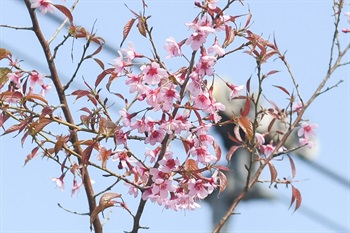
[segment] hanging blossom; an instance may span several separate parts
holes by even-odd
[[[208,48],[208,53],[215,53],[219,56],[221,56],[225,55],[225,51],[219,44],[218,38],[216,36],[214,44]]]
[[[166,44],[164,45],[164,49],[169,53],[166,57],[166,58],[170,58],[178,56],[182,56],[181,45],[182,47],[183,42],[179,44],[180,43],[177,43],[173,37],[168,37],[170,38],[166,39]]]
[[[241,90],[242,91],[244,87],[244,85],[237,85],[237,86],[226,82],[226,84],[231,90],[230,97],[229,95],[229,100],[231,100],[238,96]]]
[[[48,12],[53,13],[54,11],[54,6],[53,6],[51,1],[49,0],[31,0],[31,8],[39,8],[39,10],[40,10],[42,14],[46,14]]]
[[[64,191],[64,181],[65,173],[64,173],[58,178],[51,178],[51,180],[55,182],[57,186],[58,187],[59,187],[61,191]]]
[[[127,60],[129,63],[133,61],[136,58],[141,58],[144,56],[141,54],[136,53],[134,44],[132,42],[128,42],[128,48],[124,49],[122,49],[122,51],[125,55],[126,53]]]
[[[188,46],[190,43],[192,50],[197,51],[203,43],[205,43],[208,35],[215,32],[215,30],[212,26],[210,18],[208,16],[204,16],[204,17],[198,20],[198,19],[191,23],[189,23],[185,24],[196,31],[189,36],[185,42]]]

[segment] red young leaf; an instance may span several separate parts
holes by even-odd
[[[229,163],[230,161],[232,156],[235,152],[236,150],[240,148],[240,146],[232,146],[229,150],[226,155],[226,159]]]
[[[188,171],[195,171],[199,170],[199,169],[195,161],[196,160],[190,159],[188,159],[185,163],[185,169]]]
[[[249,10],[247,21],[246,20],[245,29],[248,25],[249,26],[252,16],[251,12]]]
[[[2,135],[5,135],[19,130],[22,131],[24,127],[23,122],[19,123],[21,124],[17,124],[13,125],[6,130]]]
[[[48,124],[52,122],[52,120],[47,118],[42,118],[32,124],[31,126],[33,129],[34,130],[33,133],[36,134],[42,131],[44,127],[48,125]]]
[[[62,150],[65,144],[69,139],[69,136],[57,136],[56,139],[57,140],[55,144],[54,149],[55,155],[57,155],[60,150]]]
[[[285,88],[281,86],[273,85],[275,87],[280,89],[284,92],[289,96],[290,96],[290,94]]]
[[[86,58],[90,58],[97,54],[102,50],[103,46],[103,44],[101,44],[93,53],[87,56],[86,57]]]
[[[235,139],[239,142],[243,142],[243,141],[240,135],[239,127],[238,126],[234,126],[234,131]]]
[[[249,142],[252,139],[253,135],[253,127],[251,121],[250,122],[249,118],[245,117],[239,117],[238,120],[238,124],[240,128],[244,131]]]
[[[86,148],[85,149],[82,153],[82,157],[81,155],[82,159],[81,160],[83,165],[87,165],[91,155],[94,148],[98,143],[95,141]]]
[[[226,48],[227,47],[234,41],[235,37],[235,30],[232,30],[232,27],[227,25],[225,25],[225,40],[223,44],[223,48]]]
[[[33,149],[32,150],[30,154],[28,154],[26,158],[23,166],[25,166],[31,159],[35,157],[39,148],[39,146],[38,146]]]
[[[82,97],[86,96],[90,94],[90,91],[86,90],[77,90],[73,92],[72,91],[71,95],[76,95],[76,100],[77,100]]]
[[[214,141],[213,140],[213,145],[215,153],[217,160],[218,162],[221,158],[221,156],[222,152],[220,147],[219,144],[218,144]]]
[[[186,139],[182,138],[181,137],[181,141],[185,150],[186,154],[188,154],[189,150],[191,147],[189,144],[189,143]]]
[[[104,70],[104,63],[100,60],[96,58],[93,58],[93,59],[101,68],[102,69]]]
[[[102,147],[100,150],[100,155],[102,163],[102,167],[105,168],[106,168],[106,165],[107,161],[113,153],[112,150],[112,149],[107,150],[105,147]]]
[[[9,119],[9,115],[8,115],[3,112],[0,114],[0,127],[3,127],[3,124]]]
[[[251,77],[247,80],[246,85],[247,94],[248,93],[250,93],[250,85]]]
[[[129,20],[126,24],[123,29],[123,37],[122,41],[120,45],[121,48],[130,31],[136,19],[134,18],[133,18]]]
[[[52,116],[53,110],[50,106],[46,106],[42,109],[41,113],[40,118],[43,118],[48,115],[50,116],[51,114]]]
[[[295,206],[294,213],[301,205],[302,201],[302,197],[300,191],[292,185],[292,196],[291,203],[289,209],[293,204],[295,201]]]
[[[214,167],[216,167],[216,168],[222,171],[230,171],[230,169],[228,167],[220,165]]]
[[[296,169],[293,159],[292,160],[291,156],[287,155],[289,159],[291,167],[292,173],[292,178],[295,178],[296,174]]]
[[[220,185],[219,192],[220,193],[224,191],[226,189],[227,185],[227,178],[225,174],[221,171],[218,171],[218,176]]]
[[[270,71],[265,75],[268,76],[279,72],[281,71],[276,70],[272,70]]]
[[[44,103],[47,104],[48,104],[47,100],[41,95],[32,93],[33,94],[29,94],[26,96],[24,98],[25,101],[29,100],[33,101],[35,100],[39,100]]]
[[[243,112],[241,108],[240,113],[243,118],[244,117],[245,117],[249,114],[250,110],[250,101],[248,97],[246,97],[245,106]]]
[[[62,5],[57,4],[53,4],[53,6],[54,6],[60,11],[69,19],[71,25],[73,22],[73,17],[70,10],[64,6]]]
[[[95,82],[95,87],[97,87],[106,75],[111,74],[114,70],[114,68],[110,68],[105,70],[100,74],[99,74]]]
[[[269,124],[268,127],[268,132],[270,132],[276,120],[276,118],[273,118]]]
[[[271,176],[270,187],[274,181],[275,183],[275,181],[277,177],[277,171],[274,165],[269,161],[268,164]]]
[[[22,148],[24,144],[24,143],[30,132],[28,129],[24,134],[21,140]]]

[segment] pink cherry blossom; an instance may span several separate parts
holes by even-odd
[[[194,107],[195,107],[202,110],[207,109],[209,108],[211,104],[211,99],[210,101],[209,94],[207,93],[202,93],[200,94],[196,97],[192,97],[191,99],[194,103]]]
[[[167,78],[167,72],[162,68],[160,68],[159,64],[155,62],[152,62],[152,63],[148,65],[144,65],[140,68],[143,74],[144,74],[143,78],[146,83],[151,85],[155,85],[159,84],[160,80],[163,78]]]
[[[125,108],[121,109],[119,112],[120,116],[124,117],[123,118],[123,125],[126,126],[126,127],[131,125],[131,119],[136,115],[132,114],[129,114]]]
[[[124,61],[123,55],[121,51],[118,51],[119,57],[113,60],[113,66],[115,67],[114,72],[114,73],[118,75],[116,76],[121,76],[124,72],[125,71],[125,67],[130,65],[130,64]]]
[[[305,136],[303,137],[308,140],[313,136],[316,134],[316,130],[318,127],[318,125],[317,124],[313,124],[311,125],[306,122],[304,122],[301,124],[301,128],[300,128],[297,133],[299,137]]]
[[[146,148],[145,156],[147,156],[151,158],[150,161],[150,163],[154,163],[158,154],[161,149],[160,145],[158,148],[157,146],[157,148],[153,150]]]
[[[245,85],[239,85],[237,86],[226,82],[226,84],[231,90],[231,92],[229,98],[231,100],[236,97],[238,96],[240,91],[243,90],[244,86]]]
[[[169,53],[166,57],[166,58],[170,58],[178,56],[182,56],[182,52],[180,46],[175,40],[173,37],[168,37],[170,38],[166,39],[166,44],[164,45],[164,49]]]
[[[189,37],[188,38],[185,43],[188,45],[191,45],[192,50],[197,51],[200,47],[202,44],[206,42],[206,34],[202,32],[195,32]]]
[[[58,178],[51,178],[51,180],[55,182],[57,186],[58,187],[59,187],[61,191],[64,191],[64,180],[63,180],[65,176],[65,173],[64,173]]]
[[[36,84],[42,85],[44,84],[43,80],[45,76],[35,71],[31,72],[29,76],[30,86],[32,88],[34,88]]]
[[[193,71],[190,75],[190,79],[191,79],[187,86],[186,85],[186,90],[192,95],[190,96],[196,97],[200,94],[204,85],[203,81],[201,77],[199,77],[198,73],[195,71]]]
[[[117,145],[121,145],[121,144],[125,146],[123,147],[127,147],[127,142],[128,138],[127,138],[130,132],[123,132],[123,130],[119,129],[121,130],[117,130],[114,135],[114,143]]]
[[[173,152],[169,151],[167,151],[164,156],[163,159],[158,162],[158,163],[163,166],[159,169],[163,172],[166,173],[172,172],[170,171],[175,171],[178,167],[180,165],[180,161],[176,158],[175,160],[173,157]]]
[[[137,188],[133,185],[125,182],[124,184],[129,187],[128,194],[132,195],[136,198],[138,196],[138,192],[139,192],[138,188]]]
[[[213,67],[216,63],[216,59],[215,57],[206,55],[207,56],[202,56],[199,61],[196,65],[198,75],[201,76],[207,75],[209,76],[213,75],[214,71]]]
[[[159,143],[163,140],[164,136],[164,131],[161,129],[157,129],[159,130],[155,130],[149,133],[148,137],[145,139],[145,143],[147,144],[154,145],[157,143]]]
[[[129,86],[130,89],[129,90],[130,93],[139,92],[137,93],[142,93],[143,87],[142,82],[141,75],[137,75],[130,73],[128,75],[127,73],[127,78],[128,78],[125,83]]]
[[[132,164],[137,162],[137,160],[129,155],[128,151],[126,149],[115,154],[112,158],[113,161],[119,161],[118,167],[119,169],[128,168],[129,170],[133,170],[134,166]]]
[[[189,151],[189,153],[193,156],[197,158],[198,162],[199,162],[206,165],[207,164],[216,161],[216,157],[210,154],[208,148],[205,146],[199,146],[197,147],[192,147]]]
[[[146,101],[148,105],[152,106],[154,111],[157,111],[161,109],[161,104],[159,99],[159,95],[161,88],[162,87],[155,88],[157,89],[152,89],[146,86],[145,85],[143,92],[143,93],[145,96]]]
[[[73,186],[71,192],[71,196],[73,197],[75,193],[79,191],[81,186],[84,184],[82,183],[78,183],[76,179],[74,177],[73,182]]]
[[[262,145],[263,151],[262,151],[265,156],[268,157],[270,156],[275,149],[275,147],[273,145],[269,144],[265,145]]]
[[[53,3],[49,0],[31,0],[31,8],[39,8],[39,10],[40,10],[42,14],[46,14],[48,12],[53,13],[55,8],[54,7],[52,4]]]
[[[166,133],[171,134],[177,133],[180,126],[181,122],[177,121],[179,120],[173,120],[171,117],[170,119],[161,123],[160,128],[163,129]]]
[[[46,92],[50,90],[51,88],[52,90],[52,84],[43,84],[41,85],[42,89],[40,93],[40,96],[41,94],[44,98],[46,93]]]
[[[131,124],[130,128],[133,129],[137,129],[139,133],[141,133],[150,132],[154,130],[154,126],[156,122],[151,118],[149,116],[147,119],[143,117],[142,119],[138,119],[132,124]]]
[[[175,89],[175,85],[171,84],[167,84],[169,85],[163,86],[161,88],[158,97],[158,101],[163,102],[162,105],[162,110],[166,112],[167,112],[172,108],[174,101],[180,101],[180,94],[179,94],[177,89]]]
[[[255,136],[256,140],[261,147],[265,142],[265,139],[263,135],[259,133],[255,133]]]
[[[203,199],[208,196],[209,193],[207,189],[208,185],[202,180],[201,179],[195,180],[194,178],[190,178],[188,182],[189,195],[194,197],[195,198]]]
[[[126,49],[122,49],[122,52],[127,55],[126,56],[129,64],[131,62],[136,58],[139,58],[144,56],[141,54],[136,53],[135,47],[133,43],[130,40],[128,43],[128,48]]]
[[[305,146],[310,149],[314,146],[313,142],[311,140],[304,138],[299,138],[299,142],[300,146]]]
[[[294,105],[293,106],[293,110],[298,113],[299,112],[302,110],[303,106],[302,107],[302,102],[298,101],[300,102],[298,102]]]
[[[215,43],[211,46],[208,48],[208,53],[215,53],[219,56],[223,56],[225,54],[225,50],[220,46],[217,37],[215,40]]]
[[[219,0],[207,0],[205,1],[208,5],[209,9],[213,9],[212,10],[216,9],[216,5],[218,1]]]
[[[6,76],[8,77],[10,82],[13,82],[18,89],[21,88],[21,84],[20,79],[23,75],[23,73],[19,72],[15,72],[17,73],[8,73]]]
[[[185,209],[192,210],[202,207],[195,201],[194,197],[184,194],[178,196],[177,207],[180,209]]]
[[[180,115],[179,113],[175,118],[176,123],[177,121],[178,129],[174,132],[176,133],[180,133],[182,131],[186,131],[187,133],[190,129],[192,125],[188,120],[189,116],[189,114],[188,112],[184,112]]]

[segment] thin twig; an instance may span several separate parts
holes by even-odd
[[[56,38],[59,33],[63,28],[66,24],[69,19],[66,17],[64,21],[62,23],[56,30],[52,36],[47,42],[48,44],[52,44],[50,43]],[[79,1],[80,0],[76,0],[73,4],[71,8],[70,9],[71,13],[75,8],[76,6]]]
[[[65,208],[59,203],[56,204],[62,209],[70,213],[78,215],[91,215],[88,213],[81,213],[74,211],[68,210],[70,209]]]
[[[33,30],[33,27],[23,27],[8,25],[0,24],[0,27],[13,29],[18,30]]]

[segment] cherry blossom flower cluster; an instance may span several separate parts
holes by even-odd
[[[87,84],[91,91],[77,90],[71,94],[79,97],[86,96],[96,105],[101,105],[107,118],[86,108],[80,109],[90,115],[80,115],[81,125],[87,127],[83,131],[103,137],[107,134],[106,139],[113,137],[115,148],[111,149],[102,144],[102,140],[93,139],[85,150],[80,160],[89,160],[92,149],[98,150],[97,160],[101,161],[101,169],[106,169],[109,158],[120,172],[125,171],[124,175],[120,177],[129,188],[128,193],[136,198],[141,191],[141,198],[173,210],[192,209],[200,207],[198,201],[205,198],[219,187],[220,191],[225,188],[222,167],[217,165],[221,157],[221,150],[213,136],[208,132],[222,120],[219,113],[225,110],[225,106],[214,98],[214,82],[221,81],[216,75],[215,66],[226,53],[227,47],[239,33],[230,26],[238,27],[235,21],[239,16],[227,16],[217,5],[219,0],[205,0],[194,4],[203,11],[191,22],[184,24],[190,29],[187,37],[178,42],[173,36],[166,39],[164,49],[167,53],[165,59],[184,57],[185,65],[175,71],[169,70],[154,49],[154,57],[150,58],[137,51],[133,43],[129,42],[127,47],[118,51],[118,57],[113,60],[112,67],[103,71],[97,78],[95,88],[102,82],[103,78],[109,75],[107,90],[113,93],[112,81],[123,80],[130,95],[134,95],[134,99],[130,105],[125,97],[119,94],[125,101],[125,107],[119,110],[120,120],[112,121],[107,113],[108,107],[101,102],[96,91]],[[25,95],[32,95],[40,88],[40,95],[44,101],[46,91],[52,88],[52,84],[46,84],[44,75],[34,70],[29,72],[21,69],[18,63],[9,56],[10,66],[16,70],[7,73],[9,91],[0,93],[1,100],[10,103],[19,103]],[[250,129],[253,125],[245,109],[236,122],[246,135],[245,140],[237,139],[243,148],[248,142],[257,145],[257,153],[262,159],[270,157],[274,153],[286,151],[284,146],[277,151],[273,141],[265,143],[265,139],[269,132],[261,134]],[[248,40],[247,47],[251,49],[247,52],[262,63],[278,52],[276,46],[248,30],[250,19],[249,15],[245,26],[239,34]],[[82,28],[73,33],[72,17],[66,8],[54,4],[48,0],[31,0],[31,8],[38,8],[42,14],[53,12],[55,7],[67,16],[71,22],[70,35],[76,39],[86,37],[87,33]],[[61,176],[52,179],[60,189],[64,190],[64,179],[69,169],[73,175],[72,196],[83,186],[77,180],[77,176],[84,176],[76,170],[89,163],[81,165],[73,164],[64,171],[65,162],[63,162]],[[302,122],[298,134],[302,146],[313,147],[310,139],[314,136],[317,125],[310,125],[306,122]],[[248,101],[248,97],[241,94],[245,86],[224,82],[231,93],[226,98],[232,100],[238,98]],[[144,159],[130,151],[131,139],[145,142]],[[55,154],[64,149],[70,155],[69,149],[62,147],[66,140],[62,140],[60,144],[56,143],[54,150]],[[183,144],[183,151],[172,149],[173,141]],[[43,105],[43,111],[41,119],[52,120]],[[145,61],[137,72],[133,69],[134,63],[140,63],[140,60]],[[146,33],[145,27],[140,19],[138,29]],[[191,51],[190,60],[184,55],[185,48]],[[299,104],[295,104],[294,112],[298,112],[303,107]],[[95,42],[102,47],[103,39],[96,37]],[[134,110],[134,105],[144,108]],[[91,149],[89,154],[87,149]]]
[[[22,70],[17,65],[17,68],[19,68],[16,72],[9,73],[6,75],[8,79],[9,84],[9,88],[8,92],[10,92],[14,94],[13,96],[22,96],[20,95],[16,95],[16,93],[21,94],[27,90],[23,90],[27,85],[28,81],[29,83],[29,90],[28,95],[35,93],[35,89],[37,86],[41,89],[39,93],[42,97],[46,98],[45,97],[46,92],[52,88],[52,84],[50,83],[48,84],[44,82],[45,78],[45,76],[39,72],[35,71],[26,72]],[[15,103],[19,101],[19,99],[18,98],[12,99],[11,98],[6,101],[10,103]]]
[[[217,144],[212,136],[208,134],[211,127],[221,119],[218,113],[225,110],[225,106],[213,97],[213,86],[208,86],[209,78],[214,78],[215,68],[218,57],[225,55],[225,50],[220,44],[217,33],[222,32],[225,25],[229,23],[226,16],[220,18],[214,23],[208,13],[198,17],[192,22],[186,24],[192,31],[188,37],[178,43],[172,36],[167,39],[163,48],[168,52],[167,58],[183,56],[182,47],[189,46],[195,55],[199,51],[199,56],[191,69],[187,68],[180,69],[175,72],[168,71],[164,64],[157,59],[152,59],[140,67],[140,73],[134,73],[130,68],[136,58],[147,58],[143,54],[137,53],[135,47],[130,41],[127,48],[118,51],[119,56],[113,62],[113,69],[110,80],[118,77],[125,76],[129,92],[136,94],[138,102],[146,104],[145,111],[132,112],[130,108],[124,108],[119,111],[122,118],[122,127],[118,132],[116,143],[127,147],[128,142],[127,138],[131,136],[145,135],[144,144],[156,147],[147,151],[145,156],[150,157],[150,168],[134,159],[125,151],[117,153],[113,158],[119,164],[118,169],[126,169],[134,175],[136,184],[146,188],[141,197],[150,200],[171,209],[193,209],[199,207],[196,201],[204,198],[211,193],[218,184],[218,179],[214,170],[211,177],[206,177],[201,174],[211,169],[218,161],[218,154],[214,153]],[[186,152],[184,156],[171,150],[170,145],[166,147],[166,152],[163,157],[159,158],[161,145],[166,137],[180,141],[186,145]],[[229,98],[237,97],[244,86],[230,84],[231,94]],[[217,1],[204,1],[202,7],[206,6],[210,10],[215,10]],[[129,194],[137,196],[138,190],[130,184],[126,183],[130,187]],[[208,36],[213,36],[213,42],[207,46]],[[192,170],[188,170],[188,161],[190,161]],[[147,183],[150,178],[152,182]]]

